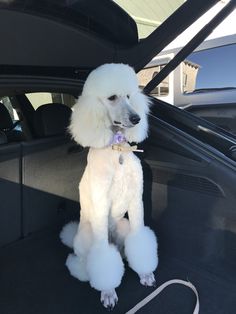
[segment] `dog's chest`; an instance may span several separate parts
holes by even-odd
[[[117,154],[117,155],[113,162],[114,162],[114,174],[113,178],[114,183],[117,182],[117,183],[122,181],[126,178],[125,177],[128,179],[129,172],[129,168],[132,167],[132,163],[127,156],[123,156],[125,155],[121,153],[122,154]]]
[[[128,158],[122,154],[119,154],[115,160],[114,171],[112,183],[111,188],[112,192],[114,189],[114,194],[126,192],[126,188],[127,184],[130,184],[132,173],[131,168],[132,170],[132,161]]]
[[[138,180],[142,180],[142,175],[140,171],[141,170],[139,161],[134,156],[126,154],[119,154],[115,160],[114,170],[113,178],[110,190],[110,198],[112,202],[111,216],[118,218],[123,216],[128,209],[128,205],[132,199],[134,190],[136,189],[136,181],[138,175]],[[122,163],[120,163],[120,156],[122,156]]]

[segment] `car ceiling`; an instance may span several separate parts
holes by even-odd
[[[135,38],[137,30],[133,19],[115,3],[109,0],[99,0],[99,7],[97,0],[86,0],[68,1],[74,6],[80,4],[89,19],[85,20],[84,26],[66,23],[61,17],[57,19],[49,18],[48,11],[44,14],[42,10],[42,3],[48,2],[56,4],[56,0],[34,1],[14,0],[11,5],[0,3],[0,34],[3,44],[0,51],[0,80],[6,81],[5,75],[29,75],[52,76],[82,79],[94,68],[104,63],[118,62],[127,63],[134,67],[137,72],[142,68],[170,42],[205,12],[217,2],[217,0],[188,0],[171,16],[167,19],[148,37],[139,41]],[[109,29],[109,24],[105,17],[109,17],[109,21],[117,19],[114,25],[114,34],[127,29],[131,30],[130,37],[126,43],[112,40],[107,36],[103,28]],[[99,23],[107,23],[102,25],[104,33],[97,34],[86,22],[92,19]],[[27,10],[26,3],[31,5],[31,9],[39,2],[41,6],[41,11]],[[178,3],[174,1],[172,11]],[[173,1],[168,0],[169,6]],[[160,0],[156,2],[161,4]]]

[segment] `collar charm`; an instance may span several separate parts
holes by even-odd
[[[124,135],[121,131],[117,131],[114,135],[112,140],[111,142],[111,146],[113,150],[116,150],[120,152],[143,152],[143,150],[137,149],[137,145],[131,146],[128,143]]]
[[[112,142],[112,144],[119,144],[127,142],[127,141],[124,135],[121,131],[117,131],[114,135]]]
[[[122,155],[122,153],[119,157],[119,163],[122,165],[124,163],[124,159]]]

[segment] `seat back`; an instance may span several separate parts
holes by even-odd
[[[57,103],[47,104],[38,107],[34,114],[34,130],[37,138],[43,138],[55,136],[62,136],[66,135],[67,129],[69,122],[71,114],[71,109],[65,105]]]
[[[34,125],[36,133],[39,139],[23,143],[22,146],[23,157],[22,155],[23,191],[23,230],[25,235],[48,226],[54,226],[65,223],[65,219],[72,219],[79,215],[78,192],[77,187],[86,163],[86,151],[78,147],[74,149],[75,143],[71,141],[66,131],[70,119],[71,111],[68,107],[60,104],[50,104],[39,107],[35,113]]]
[[[21,234],[21,178],[21,145],[16,143],[17,144],[4,144],[0,145],[0,210],[0,246],[5,245],[16,240],[20,238]]]
[[[2,131],[0,131],[0,145],[5,144],[7,143],[7,139],[6,134]]]

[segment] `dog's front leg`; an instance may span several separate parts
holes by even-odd
[[[115,288],[119,286],[124,272],[124,266],[120,254],[114,245],[109,244],[108,237],[108,220],[110,205],[107,200],[107,195],[105,196],[99,197],[99,200],[93,200],[94,207],[93,212],[90,218],[93,234],[94,241],[89,253],[87,261],[87,268],[91,286],[97,290],[101,291],[101,301],[106,308],[113,308],[118,300],[115,290]]]
[[[143,204],[141,196],[139,192],[138,195],[131,200],[128,212],[130,224],[130,232],[125,240],[125,253],[130,267],[139,275],[140,279],[140,283],[146,286],[155,286],[155,278],[153,273],[156,268],[158,264],[157,249],[157,243],[155,235],[153,231],[148,227],[144,226],[143,211]]]

